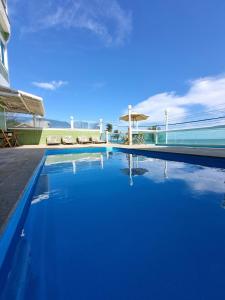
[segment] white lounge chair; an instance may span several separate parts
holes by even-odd
[[[92,143],[97,144],[102,144],[107,142],[101,140],[97,137],[91,137],[91,139]]]
[[[61,138],[58,136],[48,136],[46,140],[47,145],[57,145],[61,144]]]
[[[90,139],[89,139],[86,137],[78,137],[77,140],[79,144],[85,144],[90,143]]]
[[[65,136],[63,137],[62,138],[62,143],[66,145],[66,144],[70,145],[68,144],[75,144],[76,143],[74,138],[71,136]]]

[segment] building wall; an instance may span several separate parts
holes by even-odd
[[[4,0],[0,0],[0,85],[8,87],[9,85],[8,63],[8,61],[7,44],[10,36],[10,25],[8,17],[7,6],[6,1]]]
[[[60,137],[67,136],[71,136],[75,138],[75,140],[78,136],[89,137],[87,138],[94,137],[100,137],[100,135],[99,130],[88,130],[82,129],[84,130],[74,129],[75,130],[67,129],[16,129],[15,131],[18,137],[18,138],[20,145],[46,145],[46,139],[47,137],[52,135],[56,135]]]

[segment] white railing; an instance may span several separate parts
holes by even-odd
[[[66,121],[54,119],[35,117],[24,115],[18,114],[6,113],[5,115],[6,123],[6,127],[9,128],[38,128],[47,129],[45,128],[52,129],[50,128],[59,129],[70,129],[68,128],[77,129],[81,129],[100,130],[100,125],[99,121],[73,120],[73,125],[72,127],[71,120]]]

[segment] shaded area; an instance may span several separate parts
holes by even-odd
[[[3,230],[7,222],[17,203],[19,198],[23,192],[26,185],[28,181],[32,175],[35,169],[42,158],[44,153],[44,149],[21,149],[16,148],[12,149],[0,149],[0,235]]]

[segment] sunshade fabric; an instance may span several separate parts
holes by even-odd
[[[150,117],[148,116],[147,115],[135,112],[132,112],[131,115],[131,120],[134,121],[143,121],[148,119]],[[129,115],[127,114],[122,116],[121,115],[120,120],[126,121],[129,121]]]
[[[7,112],[20,113],[44,116],[44,112],[43,99],[39,97],[22,91],[9,89],[11,88],[0,87],[0,106],[2,106]]]

